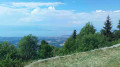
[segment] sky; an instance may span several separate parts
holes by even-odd
[[[113,28],[112,30],[116,29],[117,24],[120,19],[120,0],[0,0],[0,36],[3,37],[22,37],[29,34],[32,34],[36,36],[56,36],[71,35],[74,29],[78,30],[77,31],[77,33],[79,33],[81,28],[88,22],[90,22],[94,25],[98,32],[102,29],[107,16],[109,15],[111,18]]]

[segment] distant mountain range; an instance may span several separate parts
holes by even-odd
[[[53,37],[38,37],[39,41],[40,44],[41,40],[46,40],[49,44],[54,46],[57,47],[61,48],[64,44],[65,40],[68,40],[66,39],[70,36],[66,35],[65,36]],[[5,41],[10,42],[8,43],[13,44],[17,47],[18,42],[20,41],[22,37],[0,37],[0,43],[3,43]]]

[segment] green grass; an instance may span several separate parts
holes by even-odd
[[[117,48],[111,48],[103,50],[101,49],[93,51],[84,52],[80,52],[75,54],[69,55],[67,55],[63,57],[59,57],[55,59],[43,60],[45,61],[38,62],[34,62],[32,65],[31,63],[29,67],[120,67],[120,47],[115,47]]]

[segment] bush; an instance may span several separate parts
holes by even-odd
[[[94,34],[91,34],[83,36],[82,38],[76,41],[76,45],[77,44],[79,48],[78,47],[78,51],[86,51],[99,48],[105,46],[106,41],[105,40],[106,38],[100,34],[98,33]]]
[[[0,44],[0,59],[5,59],[8,53],[9,54],[10,54],[12,59],[14,59],[18,58],[17,55],[17,50],[15,46],[13,45],[9,45],[11,44],[7,42],[3,42],[5,43]]]
[[[76,49],[76,45],[75,44],[76,40],[73,38],[72,37],[68,38],[65,42],[65,44],[63,48],[64,50],[63,49],[64,54],[67,54],[75,51]]]
[[[0,67],[23,67],[23,65],[21,61],[22,60],[14,59],[14,60],[9,57],[11,57],[10,54],[7,54],[6,58],[4,60],[0,61]]]
[[[39,48],[38,53],[40,58],[45,59],[43,58],[48,58],[53,56],[53,52],[51,51],[53,51],[53,47],[52,47],[49,45],[47,44],[43,44],[45,45],[40,45]]]

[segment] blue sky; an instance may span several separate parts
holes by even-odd
[[[1,32],[0,36],[7,37],[20,37],[25,35],[32,34],[38,36],[55,36],[70,35],[74,29],[78,29],[77,30],[79,34],[80,30],[88,21],[92,23],[98,31],[103,27],[107,16],[110,15],[113,26],[113,29],[116,29],[116,25],[118,24],[118,20],[120,20],[120,7],[119,9],[120,4],[120,0],[51,0],[53,1],[47,0],[8,0],[0,0],[0,34]]]

